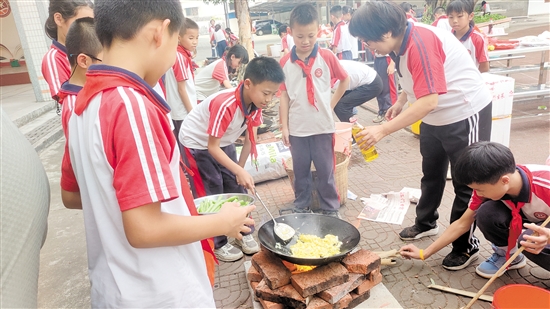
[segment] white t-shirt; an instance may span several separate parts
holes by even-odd
[[[451,27],[447,16],[446,15],[442,15],[431,25],[434,26],[438,28],[440,28],[447,31],[452,31],[452,27]]]
[[[424,96],[435,93],[439,94],[438,106],[422,119],[424,123],[437,126],[451,124],[465,119],[477,113],[491,102],[492,96],[483,79],[478,69],[474,64],[464,46],[456,39],[452,33],[441,29],[419,23],[413,23],[409,22],[398,58],[394,60],[400,76],[399,81],[408,98],[408,102],[412,103]]]
[[[347,90],[352,90],[357,88],[363,85],[372,83],[377,75],[376,71],[372,68],[366,64],[351,60],[339,60],[340,64],[347,73],[350,78],[350,82],[349,86]],[[338,86],[340,81],[335,81],[333,88],[334,89]]]
[[[239,107],[235,93],[237,89],[226,89],[215,94],[209,97],[194,108],[182,124],[178,137],[181,143],[187,148],[204,150],[208,148],[208,142],[209,136],[220,137],[220,148],[233,144],[247,128],[243,112],[244,108]],[[261,109],[254,109],[250,111],[253,122],[252,125],[256,127],[261,125],[262,122]]]
[[[480,63],[489,61],[487,45],[487,41],[485,39],[482,34],[474,30],[471,26],[470,29],[463,37],[459,39],[468,51],[472,59],[476,65],[476,67],[479,67]]]
[[[209,96],[219,91],[223,86],[223,80],[229,80],[229,76],[227,66],[224,58],[217,60],[205,67],[201,69],[195,78],[195,86],[197,94],[197,99],[201,101],[205,99]]]
[[[123,76],[141,86],[112,88],[100,92],[89,99],[89,103],[81,115],[70,117],[68,123],[68,150],[62,164],[61,186],[64,190],[81,193],[87,246],[92,308],[146,308],[150,307],[197,308],[214,308],[215,304],[200,241],[185,245],[150,248],[134,248],[129,244],[122,222],[122,212],[156,202],[161,202],[161,212],[184,216],[191,216],[182,195],[179,160],[180,154],[171,128],[166,104],[138,75],[116,68],[100,70]],[[155,103],[150,100],[153,95]],[[148,93],[146,98],[143,89]]]
[[[301,137],[309,136],[328,133],[334,133],[335,128],[332,109],[330,105],[331,95],[331,79],[344,80],[348,76],[336,57],[329,49],[322,49],[316,44],[310,56],[316,57],[311,63],[311,74],[314,88],[315,106],[308,101],[307,81],[302,69],[296,62],[300,61],[294,50],[280,59],[280,62],[286,77],[285,81],[281,86],[281,90],[287,92],[290,99],[289,106],[289,129],[290,135]]]
[[[187,52],[179,49],[182,47],[178,45],[178,51],[176,55],[176,61],[172,68],[167,71],[165,81],[166,82],[167,102],[171,109],[170,115],[173,120],[183,120],[188,114],[179,94],[178,89],[178,83],[185,81],[185,88],[191,104],[193,108],[197,105],[197,98],[194,80],[193,77],[193,70],[192,65],[186,56],[181,53]]]
[[[351,51],[351,37],[348,26],[344,21],[340,21],[335,27],[331,41],[331,45],[336,47],[337,54],[345,51]]]

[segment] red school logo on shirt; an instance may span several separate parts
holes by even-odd
[[[321,68],[317,68],[315,71],[315,76],[318,77],[318,78],[322,76],[323,72]]]
[[[535,212],[534,215],[537,219],[545,220],[548,216],[548,215],[542,212]]]

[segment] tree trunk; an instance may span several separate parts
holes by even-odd
[[[250,19],[248,1],[246,0],[234,0],[235,9],[235,13],[238,20],[239,36],[240,44],[244,46],[248,52],[249,56],[249,59],[252,59],[254,56],[251,37],[251,21]]]

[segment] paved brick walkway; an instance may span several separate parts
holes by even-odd
[[[465,305],[470,299],[426,288],[432,278],[439,285],[476,292],[485,284],[486,280],[475,274],[475,267],[492,254],[490,246],[478,230],[476,234],[481,240],[480,258],[466,269],[458,271],[448,271],[441,267],[442,259],[451,251],[450,247],[445,248],[425,262],[397,259],[397,265],[384,267],[381,272],[384,276],[383,283],[404,308],[458,308]],[[357,149],[353,150],[349,167],[349,189],[360,197],[367,197],[372,193],[380,193],[399,190],[404,187],[419,188],[421,175],[421,162],[418,137],[405,130],[401,130],[387,137],[377,144],[377,149],[380,155],[374,162],[365,163]],[[523,119],[513,121],[512,130],[511,147],[519,163],[543,163],[549,152],[550,119],[546,116]],[[344,219],[357,225],[361,235],[360,246],[369,250],[380,251],[398,249],[406,243],[397,236],[402,226],[372,222],[356,219],[362,208],[361,201],[349,201],[339,210]],[[246,283],[243,262],[251,257],[247,257],[234,263],[221,263],[216,277],[215,296],[218,308],[250,308],[252,304]],[[485,294],[491,294],[503,285],[513,283],[526,283],[550,289],[550,273],[530,262],[525,268],[518,270],[511,270],[495,281]],[[293,200],[293,193],[289,181],[287,177],[281,179],[258,184],[257,189],[272,212],[277,213],[279,209],[287,207]],[[440,234],[449,226],[448,220],[454,195],[451,181],[448,180],[441,207],[439,220]],[[529,115],[542,102],[534,102],[519,105],[514,110],[514,115]],[[359,121],[365,125],[371,125],[374,114],[364,108],[360,108]],[[259,226],[270,218],[260,206],[253,216]],[[402,227],[414,224],[415,212],[415,204],[411,204]],[[413,242],[420,247],[426,247],[437,237],[432,237]],[[479,301],[476,308],[491,308],[489,303]],[[369,108],[374,108],[375,100],[366,104]],[[541,147],[532,147],[537,143]]]

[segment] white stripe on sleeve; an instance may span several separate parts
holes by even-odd
[[[127,112],[131,129],[133,134],[138,154],[144,174],[145,179],[148,189],[152,201],[158,201],[157,195],[149,169],[149,168],[138,126],[135,119],[135,115],[133,109],[130,99],[125,92],[123,87],[118,86],[117,90],[123,101],[125,105]]]

